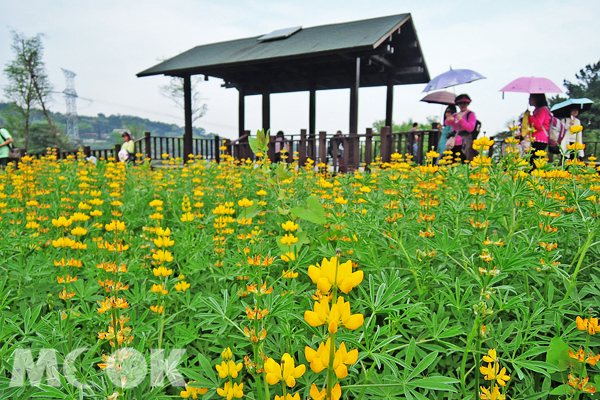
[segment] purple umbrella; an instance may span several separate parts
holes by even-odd
[[[511,82],[500,90],[502,92],[513,92],[536,93],[562,93],[562,90],[551,81],[547,78],[535,77],[521,77]]]
[[[426,86],[423,92],[427,92],[454,86],[471,82],[477,80],[481,79],[485,79],[485,77],[478,73],[474,71],[466,69],[460,69],[454,70],[451,68],[450,70],[442,74],[437,76],[430,81]]]
[[[420,100],[421,101],[429,103],[448,105],[453,105],[456,97],[453,93],[446,91],[440,91],[438,92],[430,93]]]

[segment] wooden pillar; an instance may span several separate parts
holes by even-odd
[[[245,128],[245,94],[243,88],[238,88],[239,97],[238,114],[238,137],[239,137],[243,136]]]
[[[302,129],[300,135],[300,139],[298,147],[298,164],[299,166],[303,166],[306,162],[307,156],[307,134],[306,129]]]
[[[220,153],[221,141],[219,136],[217,134],[214,138],[214,159],[217,163],[220,162]]]
[[[185,125],[184,133],[183,138],[184,146],[184,156],[183,158],[185,162],[189,162],[189,155],[193,153],[193,141],[192,118],[192,104],[191,81],[191,76],[187,74],[184,78],[184,103]]]
[[[390,141],[389,139],[391,131],[390,127],[385,126],[381,128],[380,143],[380,157],[382,163],[390,161],[391,152]]]
[[[151,132],[145,132],[144,135],[145,153],[145,157],[151,160],[152,158],[151,138]]]
[[[358,94],[360,83],[360,57],[357,56],[355,66],[355,79],[353,84],[350,89],[350,127],[349,132],[350,134],[358,132]]]
[[[316,131],[316,89],[315,87],[311,85],[311,88],[309,92],[309,134],[315,135]]]
[[[318,160],[314,160],[318,163],[325,163],[326,161],[326,155],[327,145],[326,132],[324,131],[320,131],[319,133]]]
[[[387,87],[386,104],[386,109],[385,126],[393,127],[393,94],[394,88],[393,83],[388,83]]]
[[[270,94],[266,92],[262,94],[262,125],[265,133],[267,133],[270,129]]]
[[[372,128],[367,128],[366,131],[365,151],[364,155],[365,169],[369,171],[369,167],[373,160],[372,154],[373,144],[372,139],[373,137]]]

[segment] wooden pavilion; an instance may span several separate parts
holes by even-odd
[[[181,77],[184,81],[185,128],[184,139],[184,155],[192,152],[192,129],[191,76],[199,74],[222,79],[226,88],[236,88],[239,93],[239,137],[243,136],[245,128],[245,96],[262,94],[262,124],[265,131],[270,129],[270,94],[303,91],[309,91],[309,137],[316,134],[316,90],[350,88],[349,135],[358,133],[358,87],[387,86],[386,114],[385,118],[387,127],[392,125],[393,85],[427,83],[430,78],[411,15],[408,13],[358,21],[305,28],[298,27],[276,31],[266,35],[198,46],[141,72],[137,76],[163,75]]]

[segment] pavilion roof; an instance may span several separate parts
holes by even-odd
[[[383,86],[390,83],[399,84],[427,83],[430,79],[410,13],[351,22],[325,25],[301,29],[288,37],[269,41],[261,41],[254,37],[198,46],[136,74],[139,77],[157,75],[182,76],[200,74],[224,79],[226,87],[242,88],[245,94],[275,93],[303,91],[313,88],[326,89],[349,88],[356,77],[356,58],[361,57],[360,87]]]

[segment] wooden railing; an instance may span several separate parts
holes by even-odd
[[[383,127],[380,134],[374,133],[369,127],[364,134],[353,133],[336,137],[323,131],[312,135],[303,130],[299,134],[285,135],[285,145],[288,150],[286,162],[291,163],[296,155],[300,165],[304,165],[308,159],[312,159],[316,164],[321,163],[332,165],[336,171],[343,165],[343,170],[352,171],[364,166],[368,167],[374,161],[389,162],[393,153],[414,155],[413,159],[418,165],[424,162],[426,152],[437,147],[440,134],[439,130],[428,130],[412,132],[391,132],[390,127]],[[254,160],[255,156],[249,145],[250,131],[245,131],[244,135],[235,140],[225,139],[223,144],[220,137],[193,139],[193,154],[209,161],[220,161],[220,147],[225,146],[224,153],[231,155],[237,159],[249,159]],[[166,137],[152,136],[150,132],[145,132],[144,136],[134,141],[136,153],[141,153],[143,157],[153,160],[162,160],[164,155],[174,158],[186,158],[183,149],[183,137]],[[121,144],[115,144],[114,148],[106,149],[92,149],[88,146],[83,146],[83,152],[86,157],[92,156],[98,159],[116,158],[121,148]],[[586,142],[586,158],[597,154],[600,149],[600,142]],[[270,136],[268,155],[271,160],[275,160],[275,136]],[[59,159],[77,155],[77,150],[64,151],[54,149]],[[332,145],[332,142],[342,141],[343,153],[338,155],[338,145]],[[22,153],[38,158],[47,154],[43,153]],[[418,146],[414,154],[415,143]]]
[[[413,146],[415,142],[415,135],[418,135],[416,155],[413,159],[418,163],[422,163],[424,159],[424,153],[437,145],[439,134],[439,130],[429,130],[413,132],[401,132],[391,133],[389,127],[383,127],[381,134],[375,134],[369,127],[364,134],[350,134],[336,137],[325,132],[319,132],[318,136],[307,134],[306,130],[301,130],[300,135],[285,135],[285,145],[288,150],[287,161],[291,163],[296,152],[299,164],[304,165],[309,158],[317,163],[331,164],[337,170],[339,162],[346,170],[351,171],[356,169],[363,165],[367,166],[378,158],[384,162],[389,162],[393,153],[408,154],[413,155]],[[227,153],[238,159],[255,159],[248,143],[250,132],[246,131],[244,135],[235,141],[229,141],[225,143]],[[275,136],[270,136],[268,155],[271,160],[275,160]],[[337,154],[338,148],[337,142],[342,141],[343,152],[341,156]],[[336,144],[331,145],[332,141]]]

